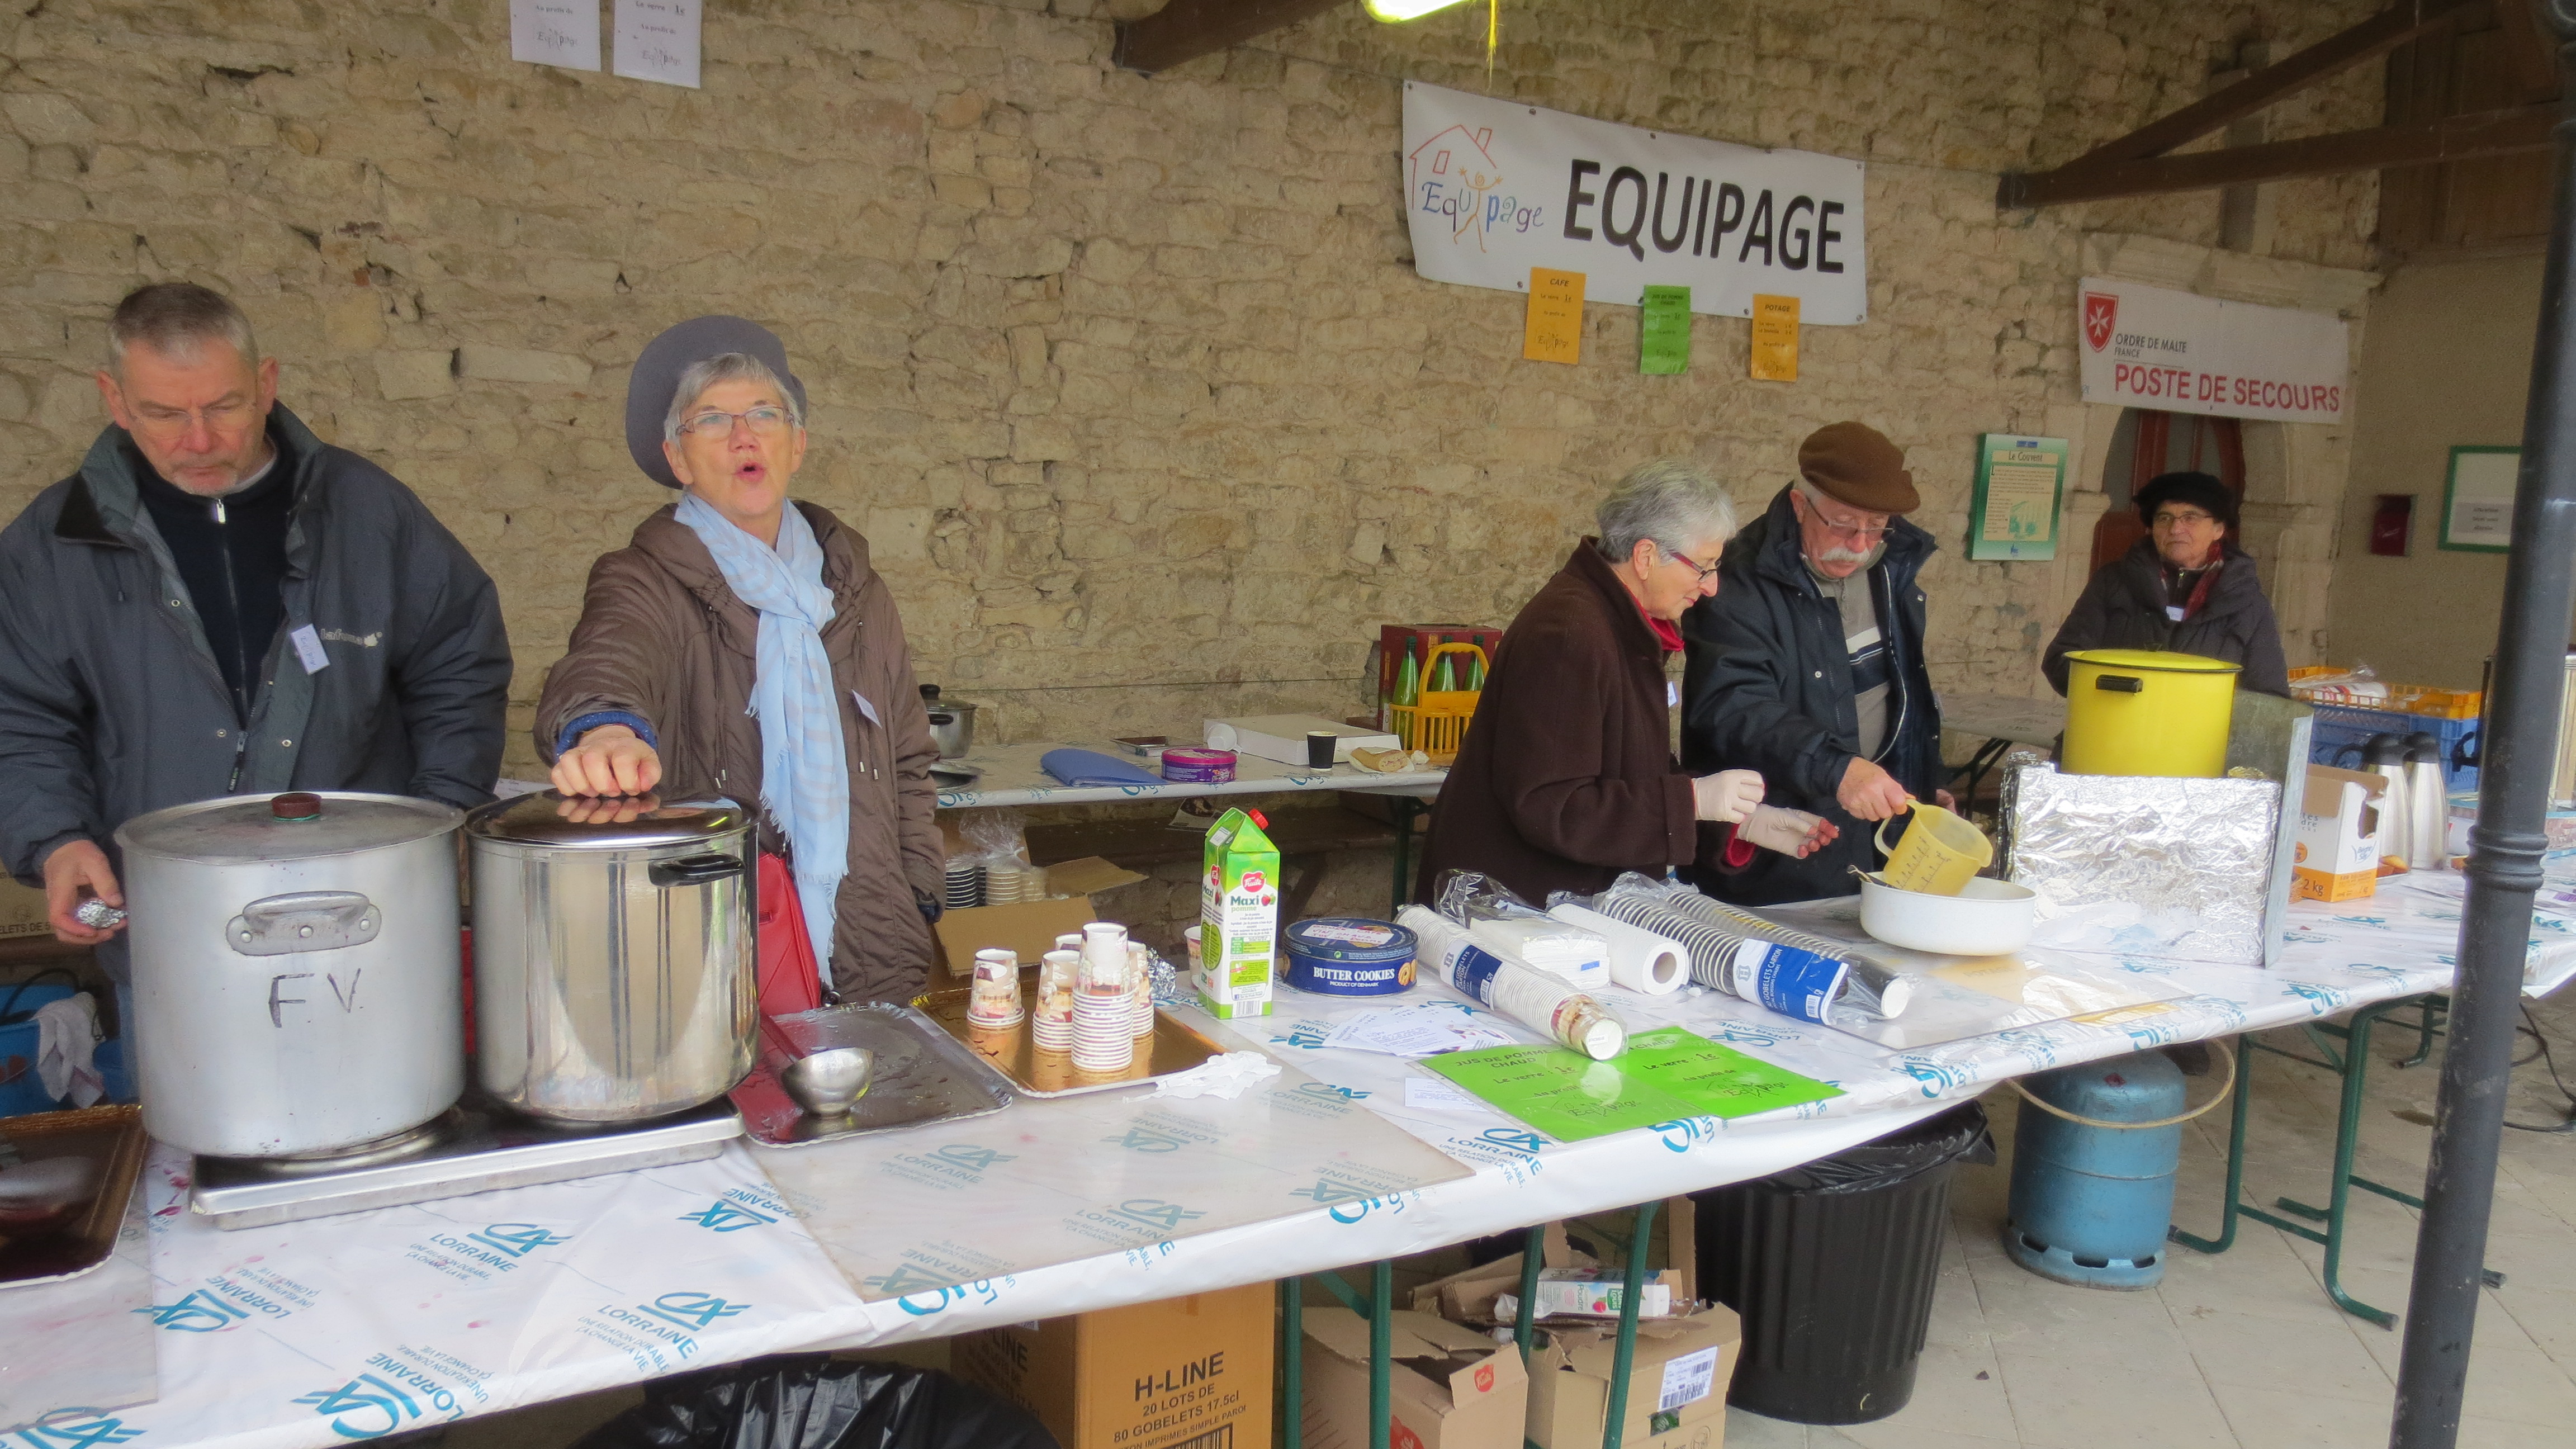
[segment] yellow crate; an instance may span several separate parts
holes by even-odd
[[[1422,751],[1436,765],[1453,763],[1480,698],[1481,690],[1424,691],[1419,691],[1416,704],[1390,706],[1390,726],[1406,749]],[[1473,645],[1451,644],[1434,647],[1421,664],[1421,678],[1431,677],[1434,661],[1444,654],[1473,655],[1482,671],[1491,669],[1482,648]]]

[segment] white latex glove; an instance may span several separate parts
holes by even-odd
[[[1822,817],[1802,811],[1758,804],[1736,830],[1736,836],[1758,847],[1802,858],[1838,838],[1838,827]]]
[[[1695,818],[1702,821],[1743,822],[1763,798],[1764,784],[1758,772],[1747,770],[1727,770],[1708,776],[1694,778]]]

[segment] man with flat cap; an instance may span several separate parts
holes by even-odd
[[[1900,448],[1866,424],[1847,420],[1818,429],[1800,445],[1798,475],[1772,499],[1765,515],[1734,538],[1721,556],[1720,590],[1694,607],[1683,623],[1687,650],[1682,758],[1689,773],[1748,768],[1762,774],[1768,802],[1821,815],[1840,829],[1836,841],[1806,858],[1722,847],[1699,862],[1699,884],[1710,894],[1742,904],[1764,904],[1856,893],[1849,868],[1876,869],[1871,831],[1919,798],[1949,806],[1940,758],[1938,710],[1924,665],[1925,601],[1915,579],[1936,546],[1930,534],[1903,519],[1920,501]]]

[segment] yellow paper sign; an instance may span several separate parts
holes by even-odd
[[[1796,381],[1798,372],[1799,302],[1798,297],[1758,294],[1753,297],[1750,360],[1750,376],[1752,380]]]
[[[1531,268],[1523,355],[1525,359],[1573,364],[1580,361],[1585,273],[1535,267]]]

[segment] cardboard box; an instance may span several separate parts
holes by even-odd
[[[1276,1289],[1267,1283],[977,1332],[952,1340],[952,1373],[1029,1408],[1067,1449],[1254,1449],[1269,1442],[1272,1423]]]
[[[50,937],[52,933],[43,891],[25,886],[4,875],[0,875],[0,940],[34,937]]]
[[[1294,767],[1308,767],[1307,734],[1324,733],[1334,735],[1334,762],[1349,763],[1354,748],[1392,749],[1400,743],[1394,734],[1311,715],[1280,715],[1203,720],[1203,737],[1210,748],[1227,750]]]
[[[1092,895],[1146,878],[1098,857],[1087,857],[1047,867],[1049,889],[1062,898],[948,910],[933,927],[937,960],[953,977],[971,978],[975,950],[991,947],[1013,949],[1022,965],[1035,964],[1060,934],[1077,933],[1085,923],[1102,919]]]
[[[2311,764],[2308,769],[2294,851],[2293,898],[2334,902],[2373,896],[2380,859],[2379,839],[2380,817],[2388,780],[2380,775]]]
[[[1719,1304],[1687,1317],[1639,1322],[1622,1443],[1639,1449],[1721,1449],[1724,1435],[1725,1396],[1740,1348],[1740,1326],[1736,1313]],[[1532,1350],[1527,1438],[1539,1449],[1597,1449],[1602,1444],[1615,1348],[1616,1324],[1595,1327],[1546,1329],[1547,1344]]]
[[[1412,1290],[1411,1305],[1416,1310],[1436,1313],[1454,1323],[1480,1327],[1496,1323],[1495,1300],[1502,1293],[1518,1294],[1522,1255],[1516,1254],[1435,1280]],[[1543,1238],[1542,1270],[1623,1269],[1625,1240],[1632,1219],[1625,1210],[1549,1223]],[[1685,1196],[1665,1200],[1649,1238],[1648,1265],[1663,1264],[1650,1280],[1670,1286],[1672,1301],[1687,1304],[1697,1298],[1694,1204]],[[1618,1260],[1609,1264],[1573,1244],[1578,1241]]]
[[[1390,1449],[1521,1449],[1527,1419],[1528,1377],[1515,1344],[1502,1343],[1428,1313],[1400,1310],[1393,1312]],[[1308,1307],[1304,1313],[1302,1429],[1306,1449],[1366,1449],[1370,1442],[1369,1322],[1343,1307]]]

